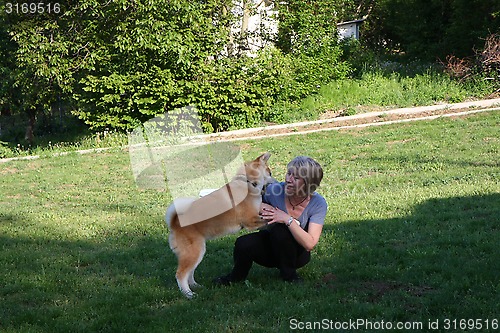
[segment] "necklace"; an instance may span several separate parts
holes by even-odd
[[[288,197],[288,200],[291,206],[292,206],[292,210],[295,210],[295,206],[296,207],[303,203],[308,197],[307,195],[303,200],[298,203],[294,205],[291,201],[290,197]]]

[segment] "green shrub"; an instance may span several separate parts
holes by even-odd
[[[7,143],[5,142],[0,141],[0,158],[8,158],[13,156],[13,152],[12,151],[9,147]]]

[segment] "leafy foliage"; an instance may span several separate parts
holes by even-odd
[[[494,0],[377,0],[370,18],[368,30],[365,35],[371,46],[404,54],[408,57],[429,60],[443,59],[450,54],[461,57],[474,55],[474,50],[483,46],[485,37],[500,31],[500,2]]]
[[[273,49],[262,50],[255,58],[243,56],[237,57],[223,56],[224,48],[229,42],[229,25],[234,19],[217,2],[195,5],[180,0],[174,10],[169,6],[158,8],[144,7],[139,11],[127,16],[129,24],[121,23],[109,40],[118,42],[104,44],[106,48],[114,49],[114,57],[99,71],[101,75],[89,75],[82,79],[84,93],[78,96],[84,105],[96,105],[95,109],[84,108],[77,114],[95,127],[110,126],[127,129],[156,114],[187,105],[194,105],[199,109],[205,131],[216,131],[250,126],[267,119],[266,109],[277,100],[301,98],[314,91],[315,87],[334,78],[345,77],[349,68],[339,61],[340,51],[333,41],[334,33],[329,34],[329,44],[317,49],[298,52],[284,52]],[[218,24],[213,24],[215,17]]]
[[[229,9],[233,2],[213,0],[202,2],[154,0],[142,1],[115,0],[104,3],[93,0],[72,1],[60,11],[64,12],[60,17],[46,16],[13,17],[2,29],[9,33],[16,46],[10,52],[16,55],[16,62],[9,67],[19,76],[14,76],[17,85],[22,88],[24,105],[20,105],[20,111],[38,105],[37,110],[48,110],[53,101],[63,95],[70,99],[75,114],[93,128],[114,128],[127,130],[154,116],[182,106],[195,105],[200,111],[205,131],[216,131],[249,126],[266,119],[266,109],[278,99],[298,99],[314,91],[315,87],[334,78],[345,77],[349,68],[339,60],[340,50],[334,42],[333,30],[324,38],[327,43],[319,47],[303,47],[298,51],[263,50],[254,57],[224,55],[229,41],[231,24],[238,19]]]

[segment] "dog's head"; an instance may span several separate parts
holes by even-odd
[[[247,182],[255,189],[254,193],[261,195],[265,189],[267,185],[276,182],[272,175],[271,171],[267,163],[270,157],[270,153],[265,153],[258,157],[254,160],[250,162],[245,163],[244,167],[244,171],[246,178]]]

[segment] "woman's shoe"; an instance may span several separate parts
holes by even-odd
[[[298,284],[303,283],[303,279],[296,273],[290,275],[285,278],[284,276],[283,279],[283,280],[290,283]]]
[[[228,286],[233,282],[231,278],[231,274],[226,275],[222,276],[213,279],[213,284],[221,286]]]
[[[304,281],[301,277],[297,275],[297,276],[290,279],[284,280],[287,282],[295,284],[302,284]]]

